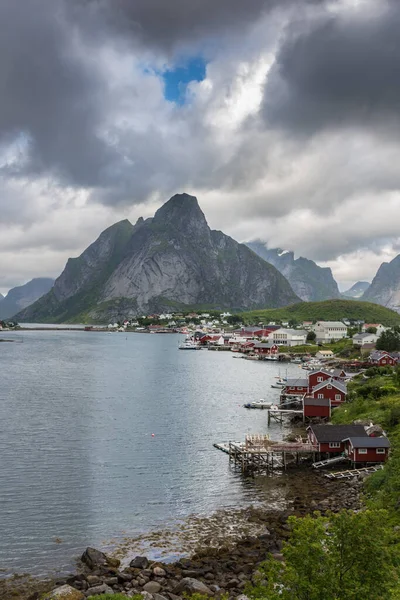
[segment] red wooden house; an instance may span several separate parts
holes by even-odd
[[[397,364],[397,358],[392,356],[386,351],[375,351],[370,355],[369,360],[373,365],[378,366],[393,366]]]
[[[255,354],[264,355],[273,355],[278,354],[279,350],[278,346],[276,344],[270,343],[257,343],[255,344],[254,345],[253,350]]]
[[[332,379],[327,379],[313,388],[311,391],[311,395],[315,398],[330,398],[332,407],[338,406],[343,403],[346,399],[347,391],[347,387],[345,383]]]
[[[331,402],[329,398],[324,398],[320,399],[306,396],[303,401],[303,411],[304,417],[308,418],[312,418],[316,417],[329,419],[331,415]]]
[[[324,369],[317,369],[319,370],[310,371],[308,375],[309,385],[309,391],[311,392],[314,387],[325,381],[329,379],[335,379],[333,380],[344,382],[346,377],[345,371],[341,369],[330,369],[332,370]]]
[[[344,439],[345,449],[350,460],[354,463],[378,463],[387,461],[390,445],[388,438],[384,437],[351,437]]]
[[[306,394],[308,390],[308,379],[297,378],[299,379],[288,379],[285,385],[282,390],[282,395],[300,395],[302,396]]]
[[[331,454],[339,454],[345,451],[346,445],[344,440],[350,437],[364,438],[369,439],[367,433],[362,425],[311,425],[307,428],[308,438],[311,444],[317,446],[318,452]]]

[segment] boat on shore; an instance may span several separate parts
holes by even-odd
[[[246,403],[243,405],[245,408],[252,409],[263,409],[276,410],[279,408],[273,402],[265,401],[267,400],[259,399],[261,400]]]

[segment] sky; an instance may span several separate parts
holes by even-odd
[[[105,228],[118,220],[152,216],[158,207],[176,193],[185,192],[196,195],[212,229],[220,229],[239,241],[262,240],[269,246],[287,249],[331,268],[342,289],[359,280],[371,280],[380,264],[400,253],[400,4],[399,0],[192,0],[2,0],[0,7],[0,293],[38,276],[59,276],[69,256],[78,256]]]

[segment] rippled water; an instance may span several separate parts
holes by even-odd
[[[178,351],[178,336],[87,332],[30,331],[6,334],[24,343],[0,343],[1,382],[0,387],[0,568],[41,572],[54,568],[69,568],[73,557],[89,545],[99,546],[103,541],[126,533],[133,535],[170,523],[194,513],[209,513],[221,507],[244,506],[254,500],[259,488],[230,469],[227,456],[213,448],[213,442],[234,439],[241,440],[247,432],[265,432],[268,424],[265,411],[246,411],[241,405],[250,399],[277,398],[278,392],[270,387],[278,370],[276,363],[263,363],[234,359],[232,353],[203,351],[195,352]],[[275,440],[282,436],[282,428],[276,424],[269,430]],[[298,368],[291,364],[289,372],[298,374]]]

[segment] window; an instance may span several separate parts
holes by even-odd
[[[359,450],[358,448],[358,453],[361,454],[367,454],[367,449],[365,448],[360,448]]]
[[[335,400],[336,400],[340,401],[341,399],[341,395],[339,394],[335,394]]]
[[[317,382],[322,382],[323,381],[323,377],[317,377]]]
[[[377,454],[385,454],[385,448],[377,448],[376,451]]]
[[[327,385],[327,389],[332,389],[332,386],[331,385]]]
[[[323,399],[324,397],[325,396],[321,393],[319,393],[318,396],[319,399]]]
[[[341,443],[339,442],[330,442],[329,444],[329,448],[339,448],[341,447]]]

